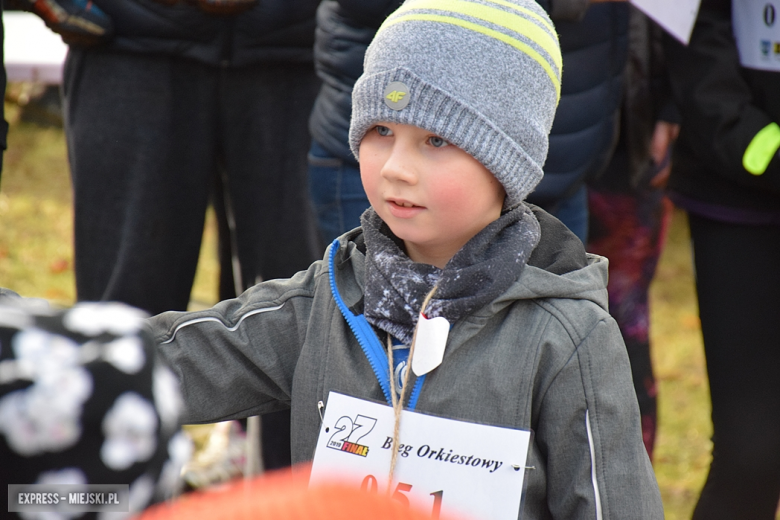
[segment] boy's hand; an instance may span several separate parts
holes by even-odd
[[[90,0],[10,0],[10,5],[26,11],[32,12],[39,16],[51,30],[61,35],[64,42],[69,45],[82,46],[93,46],[108,42],[113,35],[113,24],[110,18]]]

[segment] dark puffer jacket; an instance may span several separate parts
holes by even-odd
[[[240,14],[232,15],[210,15],[182,0],[173,5],[166,5],[154,0],[94,0],[96,4],[111,17],[115,28],[115,36],[108,45],[108,49],[150,53],[173,54],[220,66],[241,66],[268,61],[299,62],[311,61],[314,40],[315,14],[319,0],[261,0],[250,9]]]
[[[780,222],[780,153],[774,151],[763,173],[749,173],[742,164],[748,146],[760,131],[773,123],[780,124],[780,73],[741,67],[731,23],[732,0],[703,0],[689,45],[685,47],[670,38],[667,39],[667,56],[674,95],[682,115],[681,133],[676,144],[669,187],[685,199],[674,199],[688,210],[715,219],[738,219],[746,223]],[[744,215],[745,210],[765,215]],[[730,207],[737,211],[723,211]],[[734,0],[738,9],[740,0]]]
[[[586,176],[595,176],[606,166],[615,143],[622,87],[622,75],[626,60],[628,41],[628,6],[610,3],[589,6],[587,1],[575,0],[537,0],[551,15],[559,32],[563,56],[563,77],[562,96],[550,139],[550,148],[543,181],[529,199],[539,203],[547,203],[574,192]],[[315,63],[323,84],[310,120],[310,131],[314,139],[334,156],[355,163],[347,143],[350,114],[352,86],[362,72],[363,54],[381,23],[402,2],[398,0],[378,0],[371,2],[355,0],[325,0],[318,10],[315,55]]]
[[[403,0],[323,0],[317,12],[316,44],[314,50],[316,69],[323,83],[312,112],[309,125],[312,137],[334,156],[356,164],[348,144],[348,134],[351,112],[351,95],[354,84],[363,71],[363,56],[383,20],[401,4]]]
[[[625,3],[606,3],[587,6],[581,19],[562,19],[555,17],[557,7],[550,8],[550,0],[537,0],[553,17],[559,36],[563,59],[562,95],[550,135],[550,143],[544,178],[527,200],[549,208],[557,201],[573,194],[586,179],[597,177],[607,167],[617,140],[623,84],[623,73],[627,59],[629,6]]]

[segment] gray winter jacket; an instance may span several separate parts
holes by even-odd
[[[607,261],[603,258],[586,254],[578,240],[556,220],[540,210],[535,212],[542,228],[542,239],[522,274],[504,294],[479,311],[452,325],[443,363],[425,377],[416,410],[468,421],[534,431],[527,478],[523,519],[663,519],[660,495],[641,437],[639,413],[626,352],[618,327],[607,311]],[[317,401],[326,402],[330,391],[384,402],[382,391],[363,351],[336,306],[329,283],[327,261],[319,261],[291,279],[268,281],[251,288],[237,299],[222,302],[210,310],[190,313],[167,312],[149,320],[163,355],[180,377],[188,410],[184,421],[193,423],[221,421],[291,408],[293,462],[311,460],[320,425]],[[344,301],[355,313],[362,312],[365,248],[360,228],[341,236],[334,264],[335,282]]]

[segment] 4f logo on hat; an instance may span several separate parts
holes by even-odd
[[[386,96],[392,103],[398,103],[406,94],[405,92],[394,90]]]
[[[397,82],[392,82],[387,85],[384,91],[384,101],[387,106],[393,110],[399,111],[406,107],[409,103],[411,98],[410,92],[408,86],[402,82],[396,81]]]

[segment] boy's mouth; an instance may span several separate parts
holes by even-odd
[[[392,214],[397,217],[402,218],[409,218],[425,208],[409,201],[401,199],[387,199],[387,203]]]
[[[405,208],[422,208],[422,206],[417,205],[409,201],[402,199],[397,199],[391,198],[386,200],[388,203],[394,206]]]

